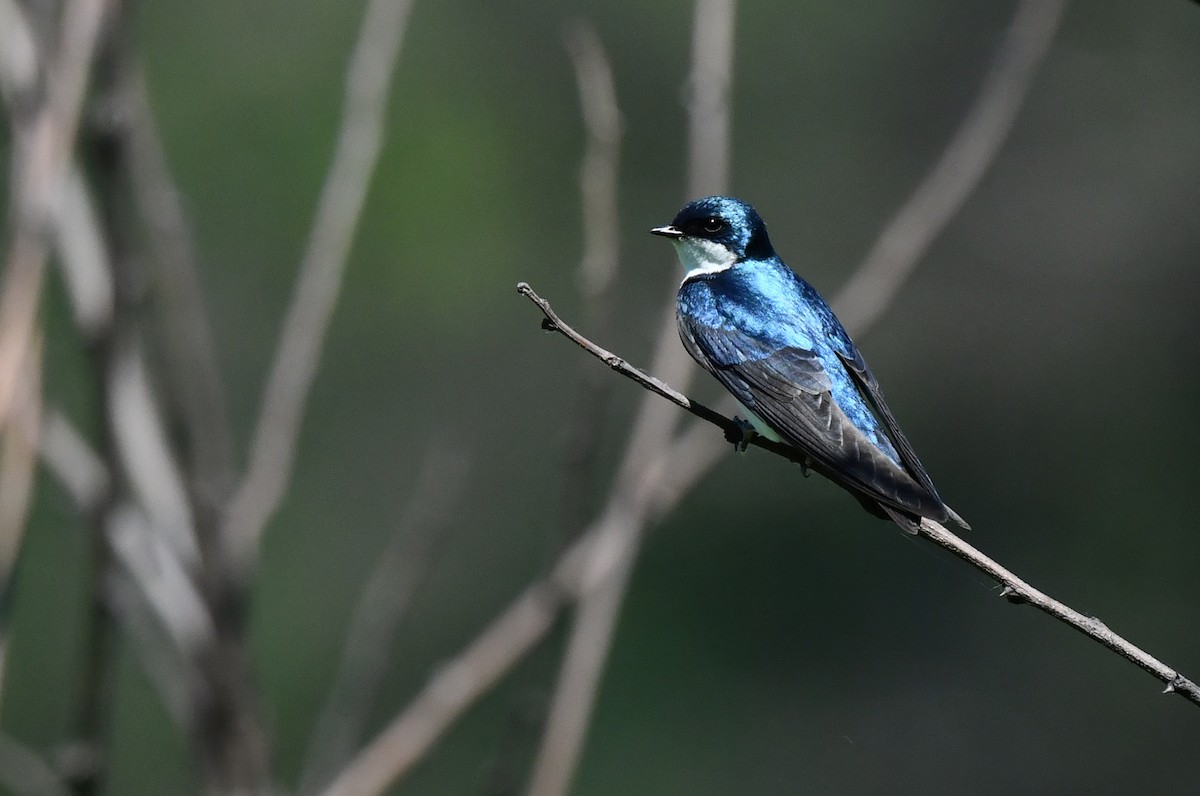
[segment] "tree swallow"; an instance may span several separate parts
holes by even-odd
[[[650,232],[671,239],[686,273],[678,292],[677,319],[681,339],[688,353],[738,399],[754,429],[765,437],[800,449],[811,467],[851,493],[873,515],[892,520],[909,532],[916,532],[922,517],[969,527],[940,497],[884,400],[879,384],[833,311],[813,287],[794,273],[775,253],[760,215],[748,204],[732,197],[713,196],[687,203],[668,226],[654,228]]]

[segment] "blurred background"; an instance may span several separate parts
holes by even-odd
[[[294,788],[361,587],[394,533],[429,449],[452,445],[470,460],[461,490],[400,628],[367,729],[374,733],[550,562],[562,541],[562,462],[585,355],[538,328],[539,315],[513,288],[528,280],[568,321],[582,322],[577,273],[582,244],[578,174],[585,136],[563,25],[580,17],[592,22],[611,60],[624,131],[619,177],[621,258],[607,348],[648,365],[663,303],[680,277],[672,250],[646,230],[669,221],[685,199],[685,92],[693,8],[688,2],[415,2],[391,92],[386,136],[305,420],[292,487],[266,533],[246,630],[280,784]],[[1200,674],[1200,540],[1195,521],[1200,430],[1200,6],[1184,1],[1096,2],[1072,4],[1010,137],[980,184],[871,333],[857,338],[943,498],[974,525],[967,539],[1030,581],[1194,677]],[[984,576],[865,513],[842,491],[766,453],[730,454],[649,536],[637,562],[573,794],[888,793],[1193,793],[1200,713],[1133,666],[1040,613],[1007,605]],[[739,3],[733,73],[731,192],[757,205],[782,256],[828,297],[834,295],[947,143],[978,89],[1013,13],[1014,3],[913,1],[904,3]],[[361,3],[154,0],[127,8],[165,148],[192,224],[240,458],[248,438],[338,126],[346,63],[361,21]],[[59,758],[78,725],[92,543],[67,494],[41,474],[8,608],[11,636],[0,729],[51,761]],[[565,636],[560,628],[457,723],[393,793],[457,794],[521,791]],[[106,681],[112,698],[105,794],[190,794],[202,789],[190,748],[122,639]],[[94,376],[81,355],[61,281],[52,270],[44,300],[46,396],[94,434]],[[600,442],[601,474],[617,460],[642,390],[616,382]],[[596,505],[609,487],[607,474],[582,499]],[[715,398],[718,388],[699,379],[695,397]]]

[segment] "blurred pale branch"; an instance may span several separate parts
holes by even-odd
[[[41,422],[42,342],[37,323],[52,228],[59,207],[72,208],[61,195],[71,169],[71,158],[102,22],[108,6],[103,0],[73,0],[63,8],[58,50],[49,64],[39,60],[35,41],[22,8],[10,0],[0,3],[0,90],[8,107],[11,124],[11,202],[0,310],[0,434],[3,438],[0,479],[0,604],[9,605],[12,572],[19,553],[34,483],[33,470]],[[8,649],[8,609],[0,619],[0,679],[5,674]]]
[[[649,451],[644,479],[633,485],[624,504],[612,506],[606,514],[593,521],[557,561],[549,575],[532,583],[459,654],[440,666],[420,693],[368,743],[324,792],[324,796],[365,796],[379,793],[404,775],[426,754],[444,731],[544,637],[563,609],[604,582],[629,552],[614,542],[613,528],[626,526],[635,517],[647,523],[655,522],[674,506],[686,491],[678,476],[688,473],[665,468],[665,450]]]
[[[327,784],[358,748],[384,674],[393,663],[392,657],[397,631],[403,617],[429,569],[435,544],[447,534],[448,526],[466,484],[468,456],[455,445],[442,439],[427,453],[397,527],[363,587],[347,632],[338,666],[324,705],[311,733],[297,793],[312,793]]]
[[[564,44],[574,69],[586,135],[585,150],[580,169],[581,221],[583,232],[583,250],[577,274],[585,317],[600,330],[610,328],[612,288],[621,261],[618,210],[618,176],[622,123],[611,67],[598,35],[590,24],[578,19],[564,31]],[[591,368],[581,371],[577,408],[564,445],[564,472],[559,533],[564,540],[585,521],[594,482],[600,435],[610,395],[609,384]]]
[[[573,770],[612,628],[650,505],[650,498],[665,479],[658,453],[666,448],[678,417],[667,406],[648,397],[641,405],[606,508],[597,522],[565,553],[550,580],[530,587],[480,638],[492,643],[475,642],[462,656],[438,672],[431,683],[347,768],[327,793],[372,793],[402,775],[469,702],[491,685],[491,679],[474,679],[465,698],[445,705],[439,697],[445,679],[478,669],[494,679],[543,635],[561,606],[562,574],[586,572],[591,605],[575,628],[571,645],[583,645],[587,654],[569,654],[564,674],[571,684],[558,689],[568,701],[552,712],[534,774],[533,788],[556,788]],[[729,147],[728,90],[731,83],[733,11],[732,0],[701,0],[696,5],[693,33],[693,62],[688,94],[690,171],[688,192],[721,190],[726,173]],[[687,358],[675,340],[673,290],[665,298],[655,357],[655,369],[678,383],[686,383],[692,371]],[[506,625],[518,629],[521,635],[502,644],[499,635]]]
[[[1013,603],[1030,604],[1080,632],[1150,673],[1166,684],[1166,692],[1175,692],[1200,706],[1200,688],[1195,683],[1109,629],[1097,618],[1084,615],[1038,590],[936,522],[923,518],[918,535],[945,549],[995,580],[1001,587],[1000,594]],[[737,424],[734,419],[722,417],[710,418],[711,410],[702,407],[672,390],[650,386],[654,379],[601,348],[563,322],[545,301],[526,285],[522,285],[522,292],[539,306],[550,323],[548,328],[558,332],[614,369],[645,387],[653,394],[660,396],[725,430]],[[798,452],[786,457],[793,461],[803,455]]]
[[[582,315],[590,327],[608,331],[612,325],[614,290],[620,262],[619,181],[623,123],[610,61],[594,25],[578,18],[564,27],[563,44],[573,69],[585,134],[584,150],[579,171],[580,206],[583,247],[577,272]],[[613,392],[613,382],[587,363],[581,361],[570,423],[565,431],[559,511],[549,533],[547,564],[585,527],[608,474],[598,469]],[[496,750],[485,788],[488,793],[516,793],[528,777],[531,757],[544,734],[557,660],[556,651],[547,648],[526,671],[526,681],[512,701],[504,743]]]
[[[382,144],[389,91],[412,4],[411,0],[368,0],[346,78],[345,103],[332,162],[319,199],[316,215],[266,386],[249,453],[248,469],[229,506],[223,533],[236,570],[244,577],[252,571],[263,530],[284,496],[291,475],[307,397],[317,370],[323,342],[339,293],[351,245]]]
[[[70,792],[63,780],[49,763],[43,760],[32,750],[7,735],[0,734],[0,787],[15,796],[67,796]]]
[[[563,603],[563,592],[586,591],[617,573],[629,571],[642,527],[656,516],[649,501],[628,500],[611,503],[610,508],[563,557],[549,580],[532,585],[483,635],[492,640],[509,623],[522,628],[506,645],[473,645],[435,676],[429,687],[393,721],[344,773],[330,793],[373,793],[404,773],[455,717],[499,676],[494,667],[514,661],[542,635]],[[839,295],[839,306],[862,300],[859,330],[868,325],[893,298],[929,242],[965,200],[978,175],[953,192],[954,202],[927,206],[929,192],[941,189],[940,180],[959,180],[959,173],[980,175],[997,152],[1028,89],[1031,76],[1057,28],[1062,8],[1037,11],[1035,0],[1021,4],[979,99],[951,147],[953,168],[941,166],[935,169],[887,229],[899,229],[924,244],[896,253],[882,244],[889,257],[873,257],[863,266],[871,269],[874,295],[859,300],[857,286]],[[648,426],[641,425],[656,410],[643,404],[630,454],[640,441],[653,440],[636,453],[642,465],[636,481],[623,465],[614,494],[633,481],[633,495],[659,495],[658,511],[678,501],[718,460],[719,446],[698,422],[674,439],[649,433],[657,427],[669,435],[670,417]],[[585,724],[590,702],[607,648],[602,633],[578,633],[580,652],[569,666],[578,670],[577,680],[562,690],[575,690],[569,721],[576,729]],[[711,182],[720,176],[720,156],[702,148],[702,141],[720,140],[721,123],[712,123],[708,136],[692,133],[693,164],[707,164],[716,174],[700,175],[700,165],[692,172],[688,198],[720,189]],[[664,320],[653,370],[685,380],[690,371],[675,338],[673,305]],[[543,752],[543,761],[553,755],[562,762],[538,764],[558,771],[533,788],[533,792],[561,793],[575,763],[567,755],[578,755],[579,728],[574,738],[550,742],[573,752]],[[610,629],[620,601],[602,587],[595,592],[596,609],[586,627]],[[661,381],[646,376],[643,385],[714,423],[712,413],[663,384],[677,379],[668,376]],[[452,704],[438,704],[437,695],[449,675],[479,669],[490,674],[460,687]],[[714,94],[699,95],[690,106],[692,120],[711,119]],[[693,86],[721,89],[729,83],[696,67],[693,71]],[[694,44],[712,54],[722,49],[697,29]],[[570,585],[569,577],[589,573],[584,584]],[[721,427],[733,432],[736,423],[719,415]],[[619,371],[622,360],[612,356],[604,361]],[[776,452],[796,460],[796,452]],[[536,618],[528,618],[535,605],[539,609]],[[982,129],[980,119],[997,129]],[[555,738],[555,728],[550,727],[546,737]],[[710,11],[707,18],[721,20]]]
[[[124,127],[132,196],[146,230],[149,250],[156,267],[151,275],[158,295],[158,322],[163,328],[167,355],[163,358],[174,405],[178,406],[187,441],[189,482],[196,504],[198,541],[202,552],[219,567],[220,554],[216,515],[228,498],[234,476],[234,450],[212,328],[204,303],[196,248],[180,195],[171,174],[164,146],[153,114],[140,64],[135,62],[128,66],[130,73],[121,99],[130,120]]]
[[[17,381],[32,340],[47,259],[49,227],[62,184],[68,170],[100,28],[109,4],[104,0],[70,0],[63,9],[61,31],[54,61],[45,67],[44,94],[33,110],[9,114],[13,122],[13,204],[10,214],[11,224],[0,303],[0,429],[6,426]],[[3,14],[10,27],[0,63],[8,72],[3,80],[12,109],[17,93],[27,100],[39,73],[32,38],[16,32],[24,13],[14,3]]]
[[[306,396],[379,148],[387,95],[411,2],[369,3],[347,79],[343,126],[266,397],[249,470],[225,527],[241,529],[223,541],[236,546],[233,570],[216,537],[198,540],[197,525],[214,528],[232,480],[232,453],[211,332],[202,302],[193,243],[128,39],[124,16],[100,30],[105,2],[70,1],[60,18],[60,61],[44,65],[23,9],[11,0],[0,0],[0,84],[14,124],[14,223],[0,321],[0,377],[0,416],[18,417],[12,367],[30,346],[52,227],[71,308],[103,382],[105,442],[99,455],[60,413],[53,413],[41,442],[42,459],[96,527],[94,608],[89,626],[77,746],[88,763],[71,776],[81,793],[101,785],[107,660],[107,614],[117,616],[169,710],[192,736],[209,791],[258,793],[270,787],[268,741],[258,719],[236,603],[223,585],[251,576],[259,535],[285,490]],[[129,216],[116,210],[128,189],[145,224],[159,286],[160,318],[168,344],[164,350],[191,455],[187,471],[178,464],[145,364],[132,298]],[[105,43],[97,92],[105,100],[103,123],[90,140],[104,145],[96,173],[103,198],[101,214],[72,158],[89,68],[100,40]],[[3,485],[11,491],[28,482],[7,465]],[[39,436],[23,422],[18,440],[32,450]],[[12,518],[27,500],[4,502]],[[43,65],[45,93],[38,94]]]
[[[1057,34],[1068,0],[1021,0],[989,70],[967,114],[935,164],[897,214],[889,222],[860,266],[835,298],[834,306],[846,328],[857,331],[874,324],[928,249],[974,191],[1010,133],[1041,64]]]
[[[190,643],[188,631],[180,632],[180,623],[170,617],[178,611],[173,593],[182,587],[184,604],[192,604],[190,615],[195,618],[195,597],[185,583],[163,581],[168,566],[177,577],[179,571],[169,558],[162,560],[153,555],[154,539],[147,540],[145,521],[131,504],[106,508],[112,486],[108,467],[58,409],[48,408],[38,451],[45,468],[68,494],[82,517],[95,517],[104,527],[98,531],[111,539],[123,570],[104,573],[99,587],[104,603],[111,606],[111,613],[119,619],[123,631],[129,635],[135,653],[174,721],[185,731],[192,719],[187,690],[200,677],[186,656]],[[164,589],[168,597],[160,603],[150,598]],[[117,544],[120,537],[128,538],[129,544]]]
[[[644,517],[633,515],[605,524],[608,537],[597,550],[611,546],[622,551],[606,577],[580,601],[571,630],[543,739],[527,791],[533,796],[556,796],[567,792],[579,759],[636,555],[647,525]],[[697,0],[693,10],[691,65],[686,97],[688,116],[688,196],[725,192],[728,179],[730,156],[730,93],[733,69],[735,0]],[[617,516],[639,484],[647,478],[648,452],[667,447],[679,418],[648,394],[641,404],[602,515]],[[686,384],[694,371],[676,338],[674,289],[665,296],[654,367],[667,379]]]
[[[0,438],[0,605],[9,599],[13,573],[17,561],[32,498],[36,459],[37,439],[40,433],[42,406],[42,341],[36,333],[31,346],[25,353],[12,402],[8,427]],[[4,679],[8,652],[8,618],[6,610],[0,617],[0,703],[2,703]]]
[[[580,19],[568,26],[564,34],[564,45],[574,69],[586,134],[586,147],[580,170],[581,212],[584,246],[579,272],[580,291],[590,304],[608,293],[614,281],[619,263],[620,239],[618,217],[618,170],[622,132],[622,119],[617,100],[611,66],[594,27]]]

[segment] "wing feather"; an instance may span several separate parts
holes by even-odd
[[[805,452],[813,460],[815,469],[841,485],[895,509],[943,521],[950,516],[885,404],[876,382],[864,364],[855,370],[855,359],[846,365],[879,415],[896,446],[903,466],[898,466],[853,423],[832,398],[832,382],[816,352],[796,347],[772,348],[739,330],[709,326],[680,316],[679,323],[682,342],[689,352],[749,409],[769,424],[784,440]]]

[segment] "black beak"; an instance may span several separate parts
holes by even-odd
[[[670,238],[680,238],[684,236],[683,231],[671,225],[657,227],[650,230],[651,233],[657,235]]]

